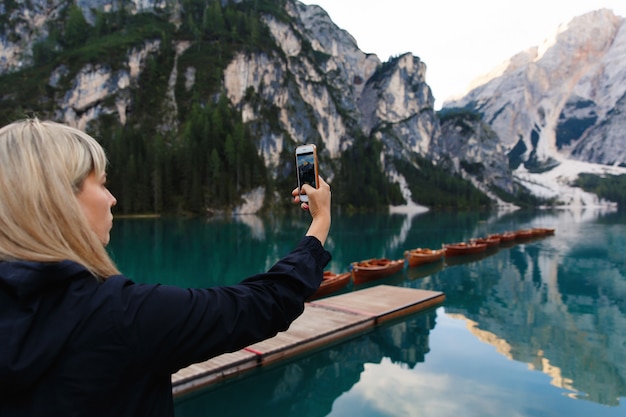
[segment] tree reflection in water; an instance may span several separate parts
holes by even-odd
[[[177,404],[177,416],[198,416],[202,415],[229,416],[246,416],[253,412],[255,416],[287,416],[320,417],[328,415],[335,400],[344,393],[348,391],[359,381],[365,365],[369,363],[379,364],[385,358],[412,369],[419,363],[425,361],[425,356],[429,351],[428,335],[435,326],[436,310],[432,309],[411,316],[401,321],[384,325],[354,339],[325,349],[286,364],[265,368],[260,372],[213,387],[197,395],[179,400]]]
[[[444,291],[446,295],[445,312],[476,323],[471,327],[477,338],[485,339],[485,334],[495,335],[500,343],[507,343],[506,355],[515,360],[528,363],[530,368],[549,374],[553,385],[573,391],[575,397],[610,406],[617,406],[626,393],[626,271],[624,257],[617,262],[610,254],[614,251],[625,251],[624,226],[608,228],[583,225],[575,229],[559,231],[560,235],[513,246],[481,261],[452,267],[419,281],[411,282],[407,286]],[[614,247],[619,242],[621,250]]]
[[[515,243],[474,259],[470,257],[407,270],[370,285],[384,284],[443,291],[447,295],[443,308],[438,309],[440,326],[433,331],[435,312],[417,316],[276,367],[268,368],[177,402],[177,416],[248,415],[262,416],[327,415],[336,399],[342,406],[359,397],[355,392],[371,389],[363,380],[380,376],[367,370],[375,367],[377,372],[403,373],[396,368],[367,366],[392,361],[414,370],[416,385],[433,398],[456,398],[459,390],[469,387],[468,403],[458,403],[459,408],[475,405],[472,401],[497,402],[506,409],[513,406],[509,398],[529,400],[538,412],[526,414],[525,404],[509,410],[512,415],[623,415],[626,386],[626,214],[585,210],[495,215],[480,213],[429,213],[413,217],[397,215],[335,216],[327,245],[334,257],[328,268],[336,272],[348,269],[350,262],[373,257],[402,258],[405,250],[420,247],[435,247],[503,231],[545,226],[557,228],[555,236]],[[116,222],[110,247],[120,268],[135,278],[148,278],[158,282],[199,287],[237,282],[243,277],[265,269],[292,247],[308,224],[306,216],[236,220],[123,220]],[[460,336],[496,347],[478,358],[457,343]],[[466,366],[461,375],[461,358],[487,365],[498,363],[500,368],[487,371]],[[462,318],[468,326],[458,333],[451,332],[444,323]],[[381,382],[375,393],[394,397],[397,403],[398,393]],[[491,392],[478,396],[473,390],[478,383],[500,391],[497,397]],[[515,378],[533,379],[533,387],[521,386]],[[539,373],[527,370],[525,366],[549,376],[553,390]],[[453,384],[434,385],[431,378],[441,378]],[[424,364],[418,365],[429,351],[429,336],[433,350]],[[516,361],[510,368],[503,356]],[[414,401],[415,393],[410,391],[407,401]],[[423,380],[424,369],[431,380]],[[447,346],[434,344],[445,339]],[[587,401],[569,400],[565,395]],[[348,291],[364,287],[352,286]]]

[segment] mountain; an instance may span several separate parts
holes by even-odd
[[[453,207],[487,205],[491,202],[459,173],[437,166],[436,141],[439,136],[439,122],[433,109],[434,97],[425,81],[426,65],[410,53],[382,63],[377,56],[360,52],[353,37],[336,26],[323,9],[291,0],[207,0],[125,1],[97,0],[75,2],[66,0],[36,0],[26,3],[2,3],[0,24],[0,111],[5,123],[32,113],[85,129],[102,141],[115,168],[110,175],[111,188],[121,197],[118,209],[125,213],[152,211],[200,211],[235,207],[235,212],[256,211],[262,206],[269,208],[287,200],[282,196],[295,185],[294,148],[304,142],[318,145],[322,175],[333,184],[336,204],[350,208],[380,208],[401,204]]]
[[[509,158],[516,180],[533,190],[533,194],[559,198],[561,202],[569,203],[573,200],[557,197],[563,190],[549,186],[548,172],[561,165],[560,171],[577,172],[593,172],[601,175],[626,173],[621,167],[626,167],[626,142],[622,130],[626,123],[626,114],[623,110],[626,103],[626,19],[615,15],[609,10],[603,9],[582,15],[559,27],[555,35],[547,39],[540,45],[518,53],[489,73],[475,80],[468,93],[459,99],[444,103],[443,109],[463,109],[479,113],[481,117],[496,133]],[[545,184],[549,191],[542,193],[533,184]]]
[[[301,143],[315,143],[318,148],[322,175],[333,185],[334,204],[350,209],[379,209],[394,205],[463,208],[512,203],[519,205],[563,201],[550,195],[536,194],[530,180],[511,170],[509,161],[517,159],[545,167],[555,165],[562,154],[543,152],[548,126],[535,119],[519,126],[519,137],[501,129],[515,119],[508,109],[530,114],[517,99],[508,77],[495,78],[439,114],[434,111],[434,98],[426,79],[426,64],[409,52],[382,63],[376,55],[362,53],[351,35],[334,24],[324,9],[292,0],[115,0],[34,0],[27,3],[5,2],[0,5],[0,111],[3,125],[28,113],[56,120],[87,130],[104,144],[111,162],[110,186],[119,197],[118,209],[124,213],[180,211],[194,213],[232,208],[237,214],[286,205],[285,192],[295,186],[294,148]],[[569,96],[559,112],[565,117],[559,126],[569,131],[598,115],[597,131],[616,128],[616,116],[608,123],[609,112],[618,112],[618,105],[590,104],[589,96],[578,92],[581,102]],[[565,143],[570,157],[586,158],[583,133]],[[544,85],[533,78],[527,88],[540,91]],[[615,33],[620,19],[612,17],[614,32],[600,25],[603,32]],[[617,83],[616,67],[611,67],[610,78]],[[516,104],[495,101],[505,95]],[[593,205],[598,201],[590,196],[581,200]],[[521,132],[531,125],[537,134]],[[545,108],[537,114],[551,114]]]

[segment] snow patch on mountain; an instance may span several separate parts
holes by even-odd
[[[514,172],[515,178],[527,188],[532,194],[544,199],[553,199],[557,202],[557,206],[582,207],[616,207],[616,203],[600,199],[597,195],[586,192],[579,188],[572,185],[581,173],[587,173],[600,176],[613,175],[626,175],[626,168],[596,164],[572,160],[563,160],[557,167],[542,173],[531,173],[521,166]]]

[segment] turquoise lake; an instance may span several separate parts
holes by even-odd
[[[374,257],[402,258],[405,250],[420,247],[432,248],[493,233],[532,227],[554,227],[555,235],[503,247],[482,256],[405,269],[393,276],[361,286],[350,285],[344,292],[379,284],[443,291],[447,298],[442,305],[389,323],[345,341],[280,364],[257,370],[176,400],[177,417],[216,416],[316,416],[421,416],[430,417],[453,416],[626,416],[626,213],[587,209],[504,213],[427,213],[419,215],[357,215],[335,214],[326,247],[334,256],[327,268],[335,272],[347,271],[351,262]],[[200,287],[237,283],[246,277],[266,270],[297,243],[308,227],[309,215],[296,209],[286,216],[191,219],[116,219],[109,248],[120,269],[134,281]]]

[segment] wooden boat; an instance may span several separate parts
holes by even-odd
[[[334,273],[330,271],[324,271],[323,280],[320,286],[316,292],[308,299],[311,300],[316,299],[327,295],[340,290],[346,287],[350,282],[351,276],[351,272],[338,273]]]
[[[498,234],[490,235],[488,236],[495,236],[499,237],[500,241],[500,243],[506,242],[510,242],[514,241],[516,237],[516,232],[507,231]]]
[[[534,228],[530,229],[532,230],[534,236],[538,236],[554,235],[555,233],[555,229],[553,228]]]
[[[351,271],[353,282],[357,284],[385,277],[393,274],[403,269],[405,263],[405,259],[392,260],[385,258],[374,258],[366,260],[351,263]]]
[[[531,239],[536,236],[535,235],[532,229],[520,229],[515,232],[515,236],[516,240],[526,240]]]
[[[445,249],[434,249],[424,248],[419,248],[415,249],[404,251],[405,260],[406,258],[409,267],[413,267],[424,264],[435,262],[443,259],[445,253]]]
[[[510,247],[514,245],[515,245],[516,233],[511,231],[508,231],[497,234],[489,235],[490,236],[495,236],[499,237],[499,246],[502,247]]]
[[[500,244],[500,236],[490,235],[488,237],[484,238],[479,238],[473,239],[474,242],[479,243],[483,243],[487,245],[487,249],[494,248],[498,247]]]
[[[477,253],[464,254],[459,256],[445,256],[445,267],[458,265],[471,263],[480,261],[490,256],[490,252],[486,249],[482,251]]]
[[[468,242],[470,243],[462,242],[450,244],[444,244],[445,252],[445,257],[469,255],[480,253],[485,251],[487,247],[487,243],[479,243],[472,241]]]

